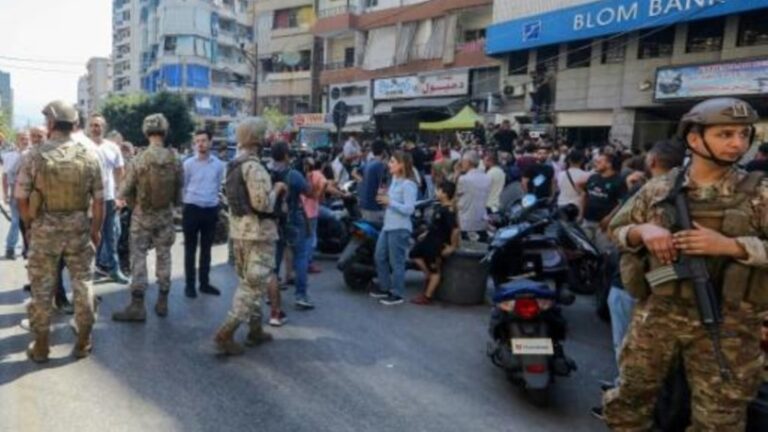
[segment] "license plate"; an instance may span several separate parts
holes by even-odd
[[[549,338],[512,338],[511,341],[512,353],[516,355],[554,355],[552,340]]]

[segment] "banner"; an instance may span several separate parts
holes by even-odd
[[[425,97],[434,97],[467,95],[469,88],[469,75],[467,71],[456,73],[449,73],[433,75],[411,76],[380,79],[374,81],[374,99],[379,100]]]
[[[716,96],[749,96],[768,95],[768,58],[675,67],[662,67],[657,69],[654,97],[655,101],[662,101],[686,98],[700,98]]]

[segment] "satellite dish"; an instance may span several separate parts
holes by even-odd
[[[297,52],[286,52],[282,54],[282,62],[286,65],[291,67],[296,66],[301,62],[301,55]]]

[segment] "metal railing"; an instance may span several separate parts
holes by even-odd
[[[323,9],[319,11],[317,15],[319,19],[331,17],[344,14],[357,14],[357,7],[353,5],[347,5],[345,6],[341,6],[330,8]]]
[[[329,62],[324,64],[323,67],[324,70],[338,70],[350,68],[355,67],[355,63],[354,62],[346,61],[335,61],[333,62]]]

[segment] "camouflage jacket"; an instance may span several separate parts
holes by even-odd
[[[272,190],[272,184],[270,176],[266,169],[258,161],[248,161],[240,165],[251,205],[255,211],[262,213],[272,213],[275,205],[275,195]],[[258,241],[273,242],[278,239],[277,225],[273,219],[260,218],[256,215],[247,215],[240,217],[230,215],[230,235],[231,239]]]

